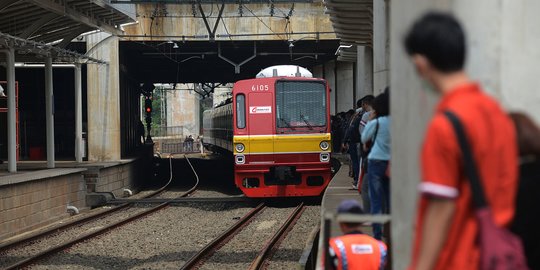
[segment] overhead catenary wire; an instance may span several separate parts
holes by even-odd
[[[267,28],[274,34],[277,35],[280,39],[284,39],[283,38],[280,34],[277,33],[269,26],[258,16],[250,9],[244,4],[242,3],[241,5],[244,7],[254,16]]]

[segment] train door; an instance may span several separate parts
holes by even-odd
[[[273,163],[274,158],[273,151],[274,153],[273,139],[274,127],[273,94],[270,92],[253,92],[249,94],[249,98],[247,110],[248,114],[248,124],[250,145],[251,163]]]

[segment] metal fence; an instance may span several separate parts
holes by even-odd
[[[161,142],[161,153],[185,153],[196,152],[200,152],[200,147],[202,147],[199,143],[195,142],[192,142],[191,144],[181,141],[177,142]]]
[[[118,4],[141,3],[164,3],[185,4],[191,4],[195,2],[192,0],[111,0],[110,2],[114,4]],[[270,3],[268,4],[275,3],[311,3],[315,0],[271,0],[273,1],[267,0],[247,0],[241,2],[246,3]],[[234,4],[238,3],[238,0],[201,0],[200,2],[203,4],[216,3],[220,4],[223,3]]]

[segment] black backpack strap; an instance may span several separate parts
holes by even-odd
[[[474,205],[477,209],[486,207],[487,203],[480,179],[472,153],[470,145],[465,134],[464,128],[459,119],[455,114],[449,111],[445,111],[444,114],[450,121],[453,126],[459,144],[463,155],[463,159],[465,167],[466,175],[470,182],[471,186],[473,201]]]

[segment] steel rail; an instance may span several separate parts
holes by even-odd
[[[92,238],[105,233],[126,224],[168,207],[170,204],[169,202],[165,202],[155,207],[132,216],[128,218],[109,225],[93,232],[88,233],[77,238],[63,243],[59,245],[43,251],[30,257],[11,265],[4,269],[7,269],[5,270],[18,269],[28,266],[45,257],[49,256],[66,249],[76,244],[81,242]],[[190,190],[181,195],[181,197],[187,196],[192,193],[196,189],[190,189]]]
[[[236,234],[246,225],[253,220],[256,215],[266,208],[263,202],[247,214],[241,218],[238,222],[233,225],[219,236],[209,243],[193,256],[182,266],[181,270],[195,268],[199,264],[206,258],[210,256],[216,249],[224,244],[229,240]]]
[[[10,249],[12,249],[17,246],[42,238],[52,234],[75,226],[80,225],[95,219],[112,214],[117,211],[123,209],[127,207],[133,203],[127,202],[128,203],[123,203],[113,208],[93,214],[84,217],[46,230],[41,232],[18,240],[14,242],[3,244],[5,245],[0,245],[0,254],[5,252]],[[155,196],[163,192],[165,190],[159,190],[150,194],[143,197],[143,198],[147,198]]]
[[[133,203],[140,203],[137,201],[125,201],[116,207],[110,209],[86,216],[82,218],[57,226],[51,228],[38,233],[33,235],[19,239],[16,241],[0,245],[0,254],[1,254],[17,246],[48,236],[55,233],[59,231],[65,230],[72,227],[83,224],[92,220],[112,214],[127,207]],[[149,194],[142,197],[142,199],[148,199],[152,197],[156,196],[164,192],[167,187],[171,182],[172,178],[172,156],[170,156],[169,159],[171,174],[169,181],[163,186],[157,190]]]
[[[225,202],[252,202],[256,200],[242,195],[240,196],[213,197],[190,197],[170,199],[164,198],[159,198],[137,199],[118,199],[109,201],[108,204],[119,204],[128,202],[133,203],[154,204],[166,202],[175,203],[202,203]]]
[[[293,228],[301,214],[305,208],[304,203],[300,203],[289,216],[287,220],[267,243],[265,247],[261,251],[252,263],[248,269],[251,270],[262,269],[268,259],[271,252],[276,246],[277,243],[284,239],[288,231],[289,231]]]
[[[65,242],[64,243],[41,252],[9,266],[5,268],[6,270],[19,269],[30,265],[43,258],[68,248],[76,244],[100,235],[133,221],[141,218],[170,206],[171,202],[167,201],[155,207],[114,223],[95,231],[83,235],[75,239]],[[199,178],[188,158],[184,156],[191,167],[196,178],[196,184],[190,189],[177,197],[185,197],[195,192],[199,183]],[[170,182],[166,184],[166,185],[148,196],[154,196],[164,191]],[[125,205],[119,206],[113,209],[116,211],[121,207],[123,207],[130,205],[130,203],[126,203]],[[61,230],[57,228],[50,231],[57,231]],[[171,169],[171,179],[172,177],[172,167]],[[22,244],[23,242],[18,242]]]

